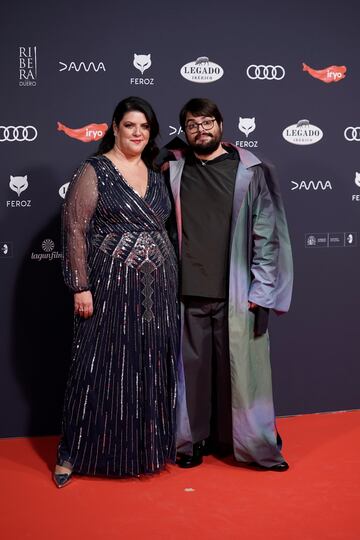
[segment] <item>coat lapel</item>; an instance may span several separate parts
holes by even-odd
[[[247,151],[231,145],[239,152],[240,161],[236,176],[234,192],[232,216],[231,233],[231,241],[230,246],[232,245],[232,241],[240,209],[248,191],[248,188],[253,176],[253,172],[251,171],[251,167],[262,162],[251,153]]]
[[[170,183],[173,196],[175,204],[176,217],[178,237],[179,247],[179,253],[181,253],[182,231],[182,226],[181,203],[180,198],[181,178],[185,162],[184,158],[179,160],[170,162]]]

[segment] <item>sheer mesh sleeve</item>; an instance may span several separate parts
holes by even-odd
[[[63,253],[63,273],[66,285],[74,292],[80,292],[90,289],[88,274],[87,251],[87,237],[92,217],[96,208],[98,196],[97,181],[96,173],[93,167],[88,163],[84,163],[79,167],[70,183],[66,196],[63,208],[62,221]]]

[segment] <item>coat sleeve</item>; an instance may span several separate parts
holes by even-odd
[[[251,185],[251,216],[252,224],[251,245],[249,246],[251,279],[249,294],[249,301],[265,308],[273,308],[276,303],[276,291],[278,276],[279,238],[277,229],[276,214],[270,191],[268,187],[261,167],[254,167],[254,179]]]
[[[63,274],[66,285],[74,292],[81,292],[90,289],[87,255],[88,255],[88,234],[92,217],[96,208],[98,197],[97,178],[96,173],[92,165],[88,163],[83,163],[75,173],[68,189],[63,207],[62,220],[63,256]]]

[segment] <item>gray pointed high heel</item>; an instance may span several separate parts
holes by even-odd
[[[71,480],[72,476],[72,471],[68,472],[70,473],[58,473],[54,472],[53,475],[53,479],[55,483],[58,488],[62,488],[69,484]]]

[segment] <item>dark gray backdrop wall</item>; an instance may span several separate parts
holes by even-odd
[[[158,115],[164,144],[179,131],[178,110],[189,97],[202,96],[216,100],[224,115],[224,137],[255,152],[277,164],[292,238],[296,276],[292,312],[279,318],[273,316],[271,327],[272,362],[276,410],[279,415],[359,408],[359,268],[360,142],[358,24],[360,8],[357,2],[310,2],[225,1],[141,2],[90,0],[49,5],[38,2],[10,2],[2,18],[0,56],[2,97],[0,104],[0,207],[1,341],[0,436],[58,433],[64,386],[70,359],[72,300],[61,281],[60,217],[61,197],[75,167],[98,146],[93,137],[100,136],[117,102],[127,95],[138,95],[150,100]],[[213,82],[201,83],[184,78],[179,70],[187,64],[187,76],[213,77]],[[303,71],[303,62],[316,71]]]

